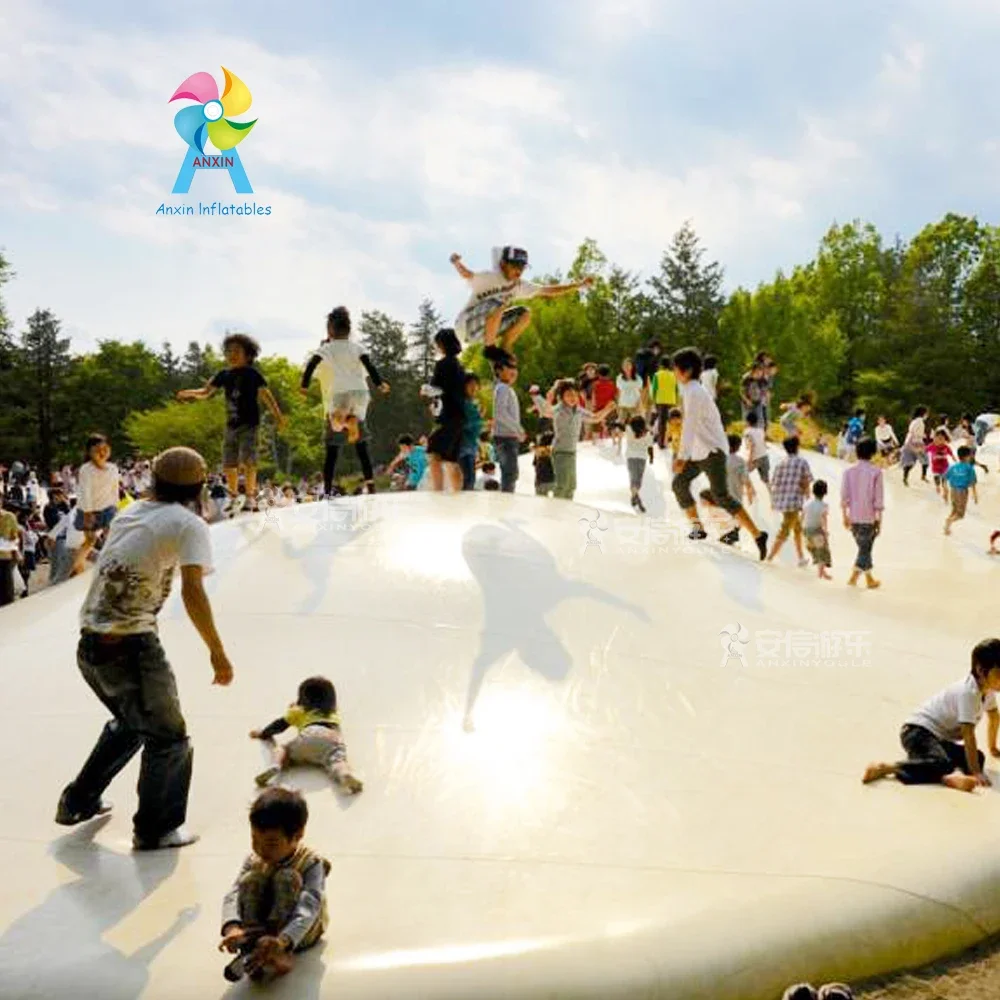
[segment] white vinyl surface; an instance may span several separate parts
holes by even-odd
[[[760,565],[746,538],[741,550],[687,542],[662,456],[644,485],[648,517],[629,511],[625,463],[605,446],[581,447],[577,503],[534,498],[527,462],[518,496],[405,494],[298,507],[214,527],[217,564],[209,592],[237,677],[230,689],[212,687],[208,657],[174,594],[164,612],[160,636],[176,672],[196,755],[189,823],[203,840],[180,852],[135,856],[129,851],[137,761],[113,784],[114,814],[67,832],[51,822],[59,792],[81,764],[106,718],[75,667],[76,616],[87,580],[76,580],[0,612],[0,836],[4,857],[0,913],[0,998],[124,1000],[242,996],[250,988],[225,984],[217,945],[221,899],[250,845],[246,813],[262,751],[246,734],[283,712],[304,676],[322,672],[336,683],[349,752],[366,790],[346,801],[318,773],[294,772],[288,782],[306,791],[311,813],[306,841],[331,859],[329,934],[270,995],[311,1000],[601,998],[771,1000],[791,981],[853,978],[913,964],[963,947],[1000,930],[1000,795],[859,783],[866,762],[899,756],[897,731],[912,707],[968,670],[971,645],[998,630],[992,613],[1000,562],[985,555],[989,532],[1000,525],[998,450],[989,447],[980,504],[947,540],[941,532],[946,509],[928,484],[902,488],[897,470],[888,473],[886,529],[874,548],[880,592],[845,587],[854,545],[837,519],[840,462],[809,454],[814,472],[830,480],[835,582],[795,566],[790,547],[778,565]],[[756,514],[772,529],[779,520],[758,501]]]

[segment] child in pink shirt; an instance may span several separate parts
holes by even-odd
[[[930,461],[930,465],[936,491],[943,496],[944,501],[948,503],[948,486],[945,477],[950,464],[955,461],[955,456],[948,442],[947,434],[940,429],[935,432],[933,443],[926,448]]]
[[[871,463],[877,448],[872,438],[862,438],[857,445],[856,451],[858,462],[844,471],[841,488],[841,499],[845,527],[852,532],[858,547],[858,554],[848,582],[851,586],[855,585],[863,572],[869,589],[879,588],[880,583],[873,575],[872,546],[881,529],[883,514],[883,471]]]

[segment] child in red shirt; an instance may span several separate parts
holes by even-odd
[[[595,411],[599,411],[615,401],[617,396],[617,387],[615,381],[611,377],[611,368],[606,365],[601,365],[598,370],[598,377],[593,383],[591,389],[593,403],[592,407]],[[601,431],[603,437],[604,424]]]
[[[945,476],[951,463],[955,461],[955,456],[949,444],[946,434],[939,429],[934,435],[933,443],[926,448],[927,454],[930,459],[930,464],[936,491],[943,496],[944,501],[948,503],[948,488]]]

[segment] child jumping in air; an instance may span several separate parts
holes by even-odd
[[[75,551],[71,574],[76,575],[83,571],[88,557],[106,535],[118,510],[120,477],[118,467],[110,461],[111,448],[106,438],[99,434],[91,434],[86,441],[86,460],[79,470],[78,500],[74,516],[74,528],[85,533],[84,543]]]
[[[519,247],[506,246],[493,252],[493,267],[490,271],[474,272],[465,266],[459,253],[452,254],[450,261],[460,276],[470,284],[470,299],[455,320],[455,333],[469,343],[483,341],[485,357],[493,363],[506,361],[518,339],[531,323],[531,312],[526,306],[512,307],[512,303],[536,297],[553,298],[593,285],[592,277],[568,284],[542,285],[522,280],[522,275],[528,264],[528,252]]]
[[[854,536],[858,549],[856,560],[848,582],[853,587],[863,572],[869,589],[878,588],[881,584],[873,575],[872,547],[880,531],[884,511],[882,470],[872,463],[876,450],[875,440],[863,437],[856,446],[857,462],[844,472],[841,487],[841,497],[844,525]]]
[[[826,580],[833,579],[828,570],[832,565],[829,544],[828,508],[825,498],[828,492],[828,484],[823,480],[816,480],[812,486],[813,499],[807,502],[803,509],[803,532],[807,548],[813,560],[813,564],[818,567],[818,578]]]
[[[977,746],[976,728],[985,710],[988,718],[988,747],[992,757],[1000,757],[997,741],[1000,722],[995,693],[1000,690],[1000,638],[990,638],[979,642],[971,652],[971,674],[938,693],[913,714],[902,727],[900,739],[908,758],[903,762],[870,764],[864,772],[863,782],[867,784],[890,776],[905,784],[943,784],[947,787],[968,792],[991,785],[984,771],[985,757]]]
[[[335,783],[350,794],[356,794],[363,790],[363,784],[351,772],[341,731],[334,685],[326,677],[310,677],[300,684],[296,700],[283,715],[262,729],[250,731],[251,738],[273,743],[274,737],[292,727],[298,729],[298,735],[286,744],[274,748],[274,764],[256,777],[257,785],[266,786],[279,776],[287,766],[295,764],[312,764],[323,768]]]
[[[974,461],[974,452],[968,446],[963,446],[958,449],[958,461],[949,468],[945,474],[946,488],[950,487],[952,507],[944,525],[944,535],[951,535],[951,525],[965,517],[970,490],[974,500],[978,505],[977,478]]]
[[[636,415],[629,422],[626,434],[626,447],[625,454],[629,477],[632,507],[644,514],[646,510],[640,498],[640,493],[647,459],[651,465],[654,461],[653,438],[642,416]]]
[[[708,476],[713,503],[731,513],[755,540],[761,560],[767,556],[767,533],[759,530],[738,499],[729,494],[727,480],[727,457],[729,446],[718,408],[699,379],[702,368],[701,354],[695,348],[686,348],[673,355],[673,368],[681,393],[683,413],[683,432],[678,456],[673,464],[673,490],[680,506],[693,525],[689,538],[699,540],[708,537],[701,522],[691,490],[691,482],[703,472]]]
[[[231,498],[237,497],[240,472],[245,474],[247,495],[252,508],[257,494],[257,443],[260,420],[260,400],[264,402],[275,421],[279,431],[283,431],[286,421],[263,376],[254,364],[260,352],[259,344],[250,336],[237,332],[226,336],[222,345],[228,367],[217,373],[203,388],[178,391],[177,399],[183,401],[210,399],[220,388],[225,393],[227,419],[223,448],[223,465],[229,491]]]
[[[249,810],[252,850],[223,902],[220,949],[237,955],[224,969],[225,980],[236,983],[246,975],[253,981],[264,982],[291,972],[294,962],[293,955],[317,944],[327,926],[326,879],[331,867],[329,861],[302,843],[309,812],[304,798],[297,792],[279,787],[262,792]]]

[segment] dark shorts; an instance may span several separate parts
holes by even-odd
[[[257,448],[258,426],[253,426],[226,427],[224,436],[223,451],[223,467],[228,468],[234,468],[240,466],[255,466],[257,462]]]
[[[428,440],[427,451],[429,455],[435,455],[444,462],[457,463],[461,449],[463,426],[461,422],[455,420],[440,424],[431,434]]]

